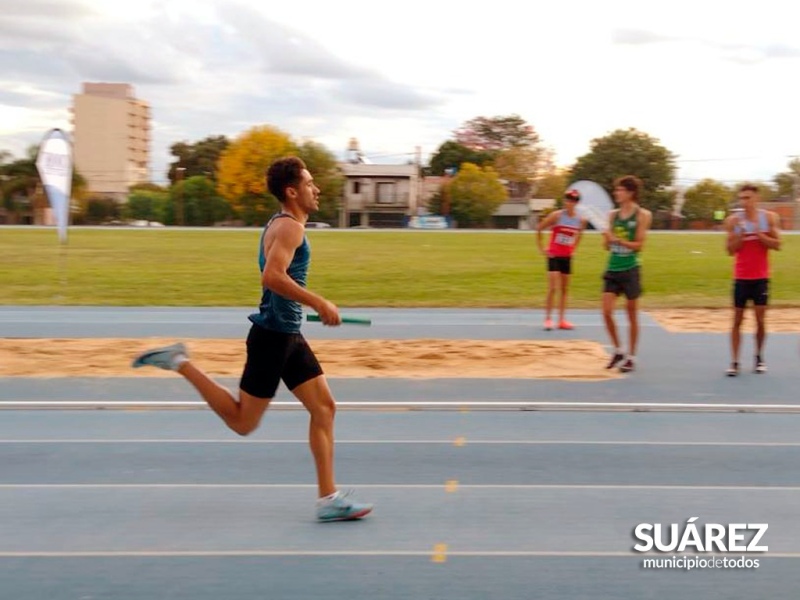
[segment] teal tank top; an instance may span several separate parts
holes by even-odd
[[[267,288],[263,288],[261,300],[258,313],[251,314],[248,318],[253,323],[269,330],[286,333],[299,333],[302,322],[303,312],[301,303],[281,296]],[[291,262],[286,272],[299,286],[306,287],[308,270],[310,262],[310,247],[307,237],[304,235],[302,244],[296,249]],[[264,251],[264,239],[268,228],[277,218],[294,218],[286,213],[278,213],[272,217],[264,228],[260,237],[258,260],[259,269],[262,274],[266,264],[266,257]]]

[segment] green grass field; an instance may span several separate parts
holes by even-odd
[[[0,305],[256,306],[260,296],[256,255],[260,230],[71,229],[68,246],[60,249],[54,229],[0,228]],[[545,259],[536,251],[535,232],[501,232],[337,231],[308,231],[313,253],[308,286],[344,307],[541,307],[546,287]],[[643,256],[644,307],[728,307],[732,261],[725,253],[722,233],[679,234],[651,232]],[[605,254],[598,234],[587,233],[575,257],[571,294],[572,307],[598,307]],[[772,305],[800,306],[800,261],[796,260],[800,236],[785,235],[781,252],[773,253]]]

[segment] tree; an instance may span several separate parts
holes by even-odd
[[[182,217],[180,221],[186,225],[193,226],[207,226],[226,219],[230,213],[230,207],[217,192],[214,182],[210,178],[203,176],[193,176],[174,185],[170,188],[170,200],[174,210]]]
[[[788,171],[777,174],[773,179],[776,188],[775,192],[777,197],[795,200],[800,199],[800,158],[795,158],[788,163]]]
[[[761,202],[771,202],[775,200],[777,196],[777,190],[769,183],[757,180],[750,180],[746,181],[742,181],[737,183],[733,186],[733,190],[738,192],[739,189],[744,185],[755,185],[759,191],[759,197]]]
[[[647,134],[633,128],[617,130],[603,137],[594,139],[591,143],[591,151],[578,159],[571,172],[571,181],[587,179],[594,181],[611,193],[614,180],[620,176],[635,175],[643,181],[644,187],[641,204],[652,211],[671,211],[673,195],[667,188],[673,184],[675,172],[675,156],[654,138]]]
[[[688,221],[701,220],[711,221],[714,217],[714,212],[720,210],[726,211],[733,197],[733,191],[723,183],[710,179],[704,179],[687,190],[684,195],[684,202],[681,208],[682,214]]]
[[[217,191],[233,208],[246,225],[261,224],[274,212],[278,210],[278,202],[266,189],[266,171],[271,163],[278,158],[297,152],[297,147],[288,135],[275,127],[267,126],[253,127],[231,142],[220,156],[217,174]]]
[[[546,168],[551,160],[551,153],[542,146],[540,139],[534,128],[518,115],[513,114],[507,116],[485,117],[476,117],[467,122],[455,132],[456,142],[462,146],[488,157],[501,178],[507,182],[509,189],[514,197],[529,197],[534,181]],[[485,160],[479,164],[487,165],[489,161]]]
[[[462,127],[455,132],[456,142],[473,150],[494,152],[514,148],[528,148],[536,146],[540,143],[539,137],[533,127],[528,124],[519,115],[513,114],[506,116],[485,117],[480,116],[467,121]]]
[[[129,193],[139,192],[143,191],[150,192],[163,192],[167,190],[164,187],[154,183],[150,182],[146,182],[144,183],[138,183],[133,185],[129,187]]]
[[[210,136],[193,144],[182,142],[175,143],[170,148],[170,153],[178,159],[171,163],[168,172],[168,178],[173,185],[177,181],[177,168],[184,168],[183,178],[189,178],[195,176],[205,176],[216,181],[219,158],[231,142],[224,136]]]
[[[546,154],[543,149],[535,147],[513,147],[499,152],[494,160],[493,165],[500,178],[508,182],[511,195],[518,198],[525,198],[530,197],[536,179],[540,176],[547,159]]]
[[[42,193],[36,193],[40,188],[41,181],[36,164],[36,159],[38,155],[38,146],[32,145],[26,150],[26,157],[7,162],[14,157],[6,151],[0,151],[0,188],[2,192],[2,206],[10,212],[15,213],[19,212],[23,207],[17,205],[15,198],[19,197],[24,198],[25,205],[40,208],[47,206],[46,196]],[[73,167],[71,187],[71,212],[81,212],[84,208],[85,201],[87,194],[87,181],[77,170]]]
[[[309,140],[304,142],[297,148],[297,155],[303,160],[314,179],[316,186],[320,189],[319,204],[319,211],[315,214],[314,219],[334,224],[337,220],[340,200],[341,200],[345,183],[345,178],[338,164],[336,157],[325,146]]]
[[[491,162],[494,157],[494,153],[474,150],[467,147],[454,140],[448,140],[441,144],[431,158],[427,174],[438,176],[442,176],[449,172],[454,173],[459,169],[462,164],[468,162],[479,166],[483,166]]]
[[[135,191],[129,195],[128,200],[123,210],[123,217],[132,220],[140,220],[160,222],[166,224],[172,224],[172,219],[168,217],[167,207],[170,202],[170,197],[168,192],[164,191],[157,191],[143,189]],[[170,217],[172,213],[170,210]]]
[[[497,209],[508,197],[507,191],[501,182],[496,171],[491,167],[482,168],[470,163],[464,163],[455,177],[448,183],[445,193],[449,195],[450,213],[461,227],[480,226],[485,226],[489,224],[492,216]]]
[[[553,169],[544,174],[537,180],[533,195],[534,198],[545,199],[555,199],[558,205],[561,201],[569,183],[568,178],[568,173],[562,170],[557,170]]]

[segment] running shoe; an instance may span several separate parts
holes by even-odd
[[[134,359],[131,366],[134,368],[139,368],[145,366],[151,366],[163,369],[176,371],[182,362],[188,359],[189,354],[183,343],[177,343],[169,346],[151,349],[141,354]]]
[[[728,369],[726,371],[726,376],[730,377],[734,377],[738,376],[739,372],[739,366],[738,362],[732,362]]]
[[[559,322],[558,328],[562,330],[572,330],[574,329],[574,325],[566,320],[563,320]]]
[[[545,331],[549,331],[553,329],[553,322],[550,318],[546,318],[548,319],[545,319],[543,327]]]
[[[333,498],[317,500],[317,517],[319,521],[324,522],[354,520],[359,519],[369,514],[373,509],[373,504],[357,503],[349,499],[352,492],[348,491],[346,492],[337,492]]]
[[[631,372],[635,370],[635,362],[633,358],[628,357],[619,367],[619,372],[626,373]]]
[[[621,353],[615,353],[612,357],[609,363],[607,364],[606,369],[611,369],[618,365],[622,361],[625,359],[625,355]]]
[[[760,356],[756,356],[754,372],[758,374],[763,374],[767,372],[767,367],[765,363]]]

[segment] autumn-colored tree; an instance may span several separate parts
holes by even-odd
[[[563,170],[552,169],[537,179],[533,195],[534,198],[545,199],[555,199],[559,206],[569,183],[569,173]]]
[[[260,126],[248,130],[230,143],[220,156],[217,174],[217,191],[232,207],[246,225],[261,224],[278,209],[278,202],[266,189],[266,171],[273,161],[284,156],[297,153],[298,149],[296,145],[286,133],[272,126]]]
[[[508,182],[509,192],[515,198],[527,198],[531,196],[535,182],[549,162],[549,153],[539,147],[533,146],[525,147],[517,146],[498,152],[494,160],[493,165],[500,178]]]
[[[508,116],[477,117],[468,121],[455,132],[455,142],[465,148],[489,158],[500,178],[505,181],[513,197],[530,197],[534,182],[549,165],[552,159],[551,152],[544,148],[538,134],[533,127],[518,115],[513,114]],[[489,164],[488,160],[480,164]]]
[[[464,163],[456,176],[449,182],[446,192],[449,202],[449,213],[456,221],[460,227],[488,226],[495,211],[508,197],[507,191],[501,182],[497,173],[491,166],[482,168],[470,163]]]
[[[500,151],[512,148],[528,148],[540,144],[539,137],[534,128],[518,115],[513,114],[506,116],[485,117],[481,116],[471,119],[455,132],[455,141],[464,146],[476,151]]]

